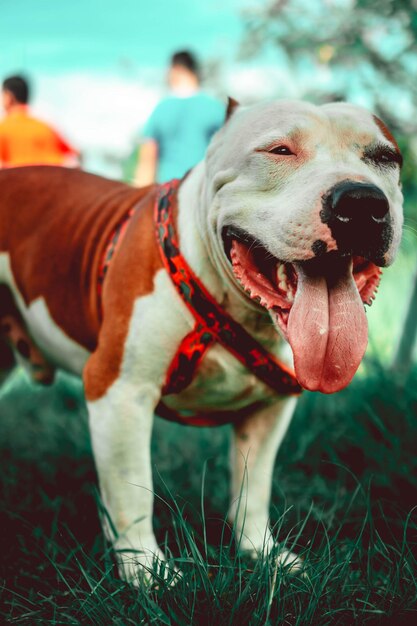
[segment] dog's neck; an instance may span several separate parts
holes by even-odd
[[[267,313],[261,309],[247,298],[233,277],[232,272],[228,275],[219,259],[214,246],[212,234],[208,232],[209,226],[206,189],[205,165],[204,161],[193,169],[181,184],[178,194],[178,229],[181,252],[188,263],[210,292],[223,307],[239,322],[253,329],[272,327],[272,323]]]

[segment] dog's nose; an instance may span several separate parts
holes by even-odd
[[[355,183],[349,181],[341,183],[334,188],[331,195],[331,210],[335,218],[342,223],[347,224],[355,223],[356,227],[368,228],[372,228],[374,223],[379,224],[387,221],[389,210],[389,203],[384,193],[375,185],[362,183]]]
[[[370,183],[361,183],[350,181],[344,181],[334,186],[323,199],[323,208],[320,214],[322,221],[328,225],[336,242],[340,252],[361,255],[370,258],[377,258],[385,254],[392,238],[391,222],[388,199],[380,188]]]

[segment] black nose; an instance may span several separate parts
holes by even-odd
[[[388,200],[382,190],[372,184],[343,181],[331,189],[323,199],[323,208],[320,214],[322,221],[328,225],[337,244],[340,252],[359,255],[374,259],[381,258],[388,248],[392,237],[392,231]]]
[[[341,183],[334,188],[332,192],[331,203],[331,209],[333,214],[336,219],[343,223],[349,223],[353,221],[358,225],[366,227],[368,223],[372,226],[373,223],[382,223],[386,221],[389,211],[389,206],[387,198],[379,188],[372,184],[354,183],[348,181]]]

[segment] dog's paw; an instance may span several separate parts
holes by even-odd
[[[283,549],[284,550],[279,550],[275,557],[275,563],[279,565],[283,570],[292,575],[296,575],[302,573],[304,569],[304,561],[296,554],[290,551]]]
[[[165,559],[164,553],[157,547],[153,549],[141,549],[135,550],[131,548],[118,549],[116,553],[118,564],[119,575],[121,579],[136,587],[142,586],[153,587],[161,585],[172,586],[176,584],[181,575],[178,569]]]
[[[286,572],[290,574],[295,575],[302,573],[304,566],[304,561],[298,555],[279,546],[270,535],[261,545],[257,546],[250,542],[247,537],[243,537],[240,546],[240,551],[253,560],[266,559],[270,559],[273,563],[281,568]]]

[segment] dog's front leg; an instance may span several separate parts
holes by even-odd
[[[273,471],[276,455],[290,423],[296,403],[295,397],[281,400],[262,409],[235,425],[231,450],[232,472],[232,497],[230,518],[234,521],[238,542],[241,550],[251,552],[254,556],[263,552],[269,552],[274,543],[269,526],[269,510]]]
[[[138,584],[141,578],[151,579],[149,572],[156,557],[163,560],[163,555],[158,546],[154,535],[152,523],[153,505],[153,487],[150,452],[151,437],[154,411],[159,399],[159,389],[155,386],[134,384],[118,379],[101,398],[88,402],[89,421],[94,455],[102,498],[109,520],[104,519],[104,529],[107,536],[112,542],[116,551],[121,576],[128,581]]]

